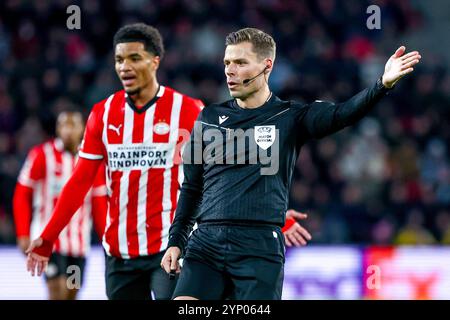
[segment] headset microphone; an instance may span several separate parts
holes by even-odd
[[[266,66],[260,73],[253,77],[248,79],[243,80],[243,82],[242,82],[245,86],[247,85],[261,75],[268,69],[268,66]]]

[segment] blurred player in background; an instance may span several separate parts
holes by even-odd
[[[13,200],[15,225],[16,229],[17,243],[21,251],[25,253],[30,244],[30,236],[34,239],[42,232],[51,215],[62,188],[71,175],[77,160],[77,151],[80,144],[84,128],[83,118],[80,112],[65,111],[58,115],[56,127],[56,138],[35,147],[30,151],[18,178]],[[91,231],[93,223],[99,237],[102,237],[106,215],[106,191],[104,170],[100,168],[95,182],[91,190],[84,199],[84,203],[77,211],[55,242],[49,264],[45,274],[50,300],[72,300],[76,298],[78,290],[69,288],[66,282],[68,275],[67,267],[74,265],[80,267],[82,281],[86,257],[89,251],[91,239]]]
[[[268,82],[275,61],[276,45],[272,37],[258,29],[246,28],[227,35],[224,62],[224,69],[230,94],[234,99],[218,104],[213,104],[203,109],[194,128],[191,143],[186,149],[184,168],[185,176],[174,221],[171,227],[168,248],[161,264],[166,272],[181,271],[177,260],[184,253],[183,268],[173,297],[177,299],[281,299],[284,274],[285,249],[280,230],[284,223],[292,174],[302,145],[310,139],[317,139],[329,135],[355,123],[370,111],[381,98],[385,96],[399,79],[411,72],[422,56],[416,51],[405,54],[406,48],[402,46],[387,60],[384,73],[372,86],[362,91],[343,103],[338,104],[318,100],[308,105],[294,101],[283,101],[271,93]],[[276,163],[276,170],[263,174],[262,170],[265,164],[261,159],[256,163],[229,163],[226,152],[222,148],[210,162],[196,160],[198,154],[202,155],[205,149],[214,150],[237,130],[250,132],[257,145],[256,150],[269,150],[272,156],[271,163]],[[211,130],[219,131],[212,142],[205,134],[212,134]],[[187,240],[195,221],[200,225]],[[250,144],[245,143],[245,156],[250,154]],[[238,140],[247,138],[245,134],[238,136]]]

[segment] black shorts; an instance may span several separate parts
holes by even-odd
[[[75,266],[79,268],[80,274],[80,285],[82,285],[84,276],[84,272],[86,263],[86,257],[77,257],[62,255],[58,253],[54,252],[50,258],[44,275],[46,280],[50,280],[55,279],[62,276],[66,278],[74,274],[75,269],[72,269],[71,266]]]
[[[110,256],[106,256],[105,280],[106,280],[106,293],[109,300],[152,300],[153,296],[157,300],[169,300],[172,296],[178,276],[174,280],[169,279],[169,275],[161,268],[160,264],[165,251],[157,254],[130,259],[122,259]]]
[[[174,293],[173,298],[180,296],[191,296],[199,299],[220,300],[226,299],[239,300],[277,300],[281,299],[284,272],[285,252],[284,238],[280,227],[267,225],[247,225],[243,226],[235,225],[202,224],[193,233],[189,239],[179,280]]]

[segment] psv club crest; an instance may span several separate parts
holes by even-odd
[[[275,125],[270,125],[268,126],[255,126],[254,129],[254,139],[258,146],[265,150],[267,150],[274,142],[276,138],[276,130]]]
[[[153,130],[156,134],[160,135],[164,135],[170,132],[170,125],[164,122],[159,122],[154,125]]]

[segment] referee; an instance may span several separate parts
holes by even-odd
[[[383,75],[370,87],[365,89],[343,103],[316,101],[307,105],[296,101],[283,101],[272,93],[268,85],[268,80],[275,61],[276,45],[272,37],[259,29],[245,28],[227,35],[224,64],[228,87],[233,99],[220,104],[213,104],[203,109],[199,116],[184,154],[184,180],[174,221],[170,229],[168,248],[160,264],[166,272],[181,272],[178,260],[184,254],[183,267],[173,297],[180,300],[197,299],[281,299],[285,256],[284,239],[280,229],[284,224],[291,178],[302,145],[310,139],[317,139],[334,133],[355,123],[367,114],[382,97],[405,75],[412,72],[421,57],[417,51],[405,54],[405,47],[401,46],[387,61]],[[199,227],[188,237],[196,221]]]

